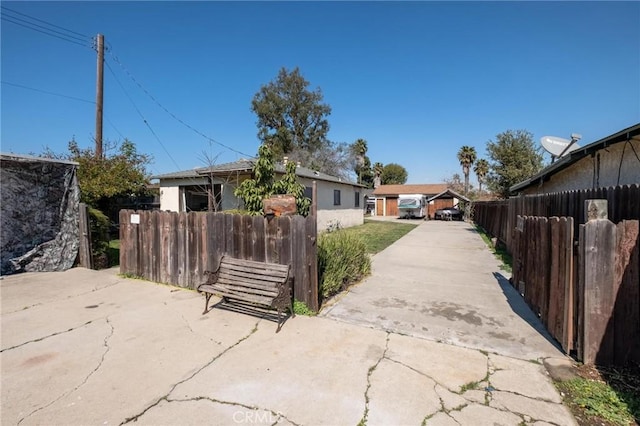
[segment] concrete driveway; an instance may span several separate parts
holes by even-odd
[[[373,257],[372,275],[337,298],[321,313],[324,317],[392,332],[523,359],[534,360],[563,356],[542,324],[508,282],[509,274],[501,270],[499,263],[470,224],[456,221],[419,221],[420,225],[395,243]]]
[[[59,273],[26,273],[0,279],[1,303],[1,425],[229,425],[246,424],[291,425],[415,425],[570,425],[576,422],[564,406],[543,365],[526,361],[320,317],[298,317],[287,320],[280,333],[275,334],[277,324],[257,313],[253,316],[217,308],[202,316],[203,297],[192,291],[117,276],[116,271],[95,271],[78,268]],[[565,365],[565,358],[556,358],[553,362]]]

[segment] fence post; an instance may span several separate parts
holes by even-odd
[[[606,218],[606,200],[585,200],[585,214],[591,219],[584,225],[584,251],[579,254],[585,259],[581,264],[584,268],[584,281],[583,306],[584,312],[583,363],[588,364],[610,364],[613,360],[613,313],[616,296],[613,289],[616,239],[616,226]]]
[[[79,265],[89,269],[93,269],[92,245],[90,221],[88,215],[88,206],[84,203],[79,203],[79,235],[80,239],[79,250]]]

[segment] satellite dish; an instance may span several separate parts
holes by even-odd
[[[576,142],[578,138],[573,138],[570,140],[558,137],[552,136],[543,136],[540,140],[542,147],[549,153],[554,157],[558,157],[563,156],[579,148]]]

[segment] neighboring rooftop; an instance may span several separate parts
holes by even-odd
[[[189,178],[199,177],[211,173],[215,175],[223,175],[227,173],[251,172],[255,164],[254,160],[241,159],[237,161],[206,167],[198,168],[158,175],[152,176],[152,179],[166,179]],[[296,175],[302,177],[318,180],[343,183],[358,186],[364,186],[359,184],[307,168],[299,165],[296,170]],[[284,163],[279,163],[275,165],[275,173],[285,174],[285,167]]]
[[[414,194],[433,195],[438,194],[448,189],[448,185],[444,183],[438,184],[415,184],[393,185],[381,185],[373,191],[373,195],[377,196],[388,195],[393,196],[403,194]]]
[[[470,199],[463,195],[462,195],[451,189],[447,189],[444,191],[440,192],[440,193],[433,196],[428,199],[429,202],[433,200],[447,196],[449,196],[453,198],[467,202],[467,203],[471,201]]]
[[[637,124],[575,150],[557,160],[532,177],[509,188],[511,192],[516,192],[524,189],[530,186],[544,181],[554,174],[557,173],[575,163],[583,158],[609,146],[628,141],[626,140],[640,141],[640,123]]]

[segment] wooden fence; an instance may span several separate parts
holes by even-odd
[[[608,203],[608,217],[612,222],[617,223],[623,220],[632,220],[640,218],[640,184],[613,187],[555,193],[512,197],[505,201],[473,202],[473,221],[482,227],[506,245],[508,251],[512,254],[515,235],[515,231],[517,216],[557,217],[574,217],[574,235],[578,236],[578,227],[585,222],[584,206],[587,199],[606,199]]]
[[[317,254],[316,237],[317,232],[315,217],[287,216],[269,218],[253,216],[198,212],[182,213],[170,212],[121,210],[120,215],[120,273],[143,277],[148,280],[194,289],[205,280],[204,271],[215,269],[221,256],[226,254],[237,258],[291,265],[291,272],[294,278],[294,296],[315,311],[319,310],[318,301]]]
[[[566,354],[575,349],[575,330],[576,326],[574,302],[575,294],[573,275],[573,218],[543,217],[528,217],[518,216],[514,246],[512,283],[524,297],[525,301],[539,317],[550,333],[560,344]]]
[[[579,243],[576,248],[573,235],[574,223],[573,218],[518,217],[515,230],[512,283],[521,293],[532,310],[537,313],[549,332],[560,344],[566,353],[575,352],[576,356],[586,364],[612,364],[623,365],[631,362],[640,363],[640,240],[638,220],[622,221],[616,225],[606,219],[592,220],[579,227]]]
[[[578,355],[584,363],[606,365],[611,364],[624,365],[630,362],[640,363],[640,241],[639,220],[621,221],[617,225],[606,219],[590,221],[580,227],[578,254],[578,293],[581,297],[578,301],[578,329],[582,340],[578,340]]]

